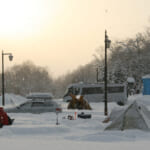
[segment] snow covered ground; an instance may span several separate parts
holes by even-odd
[[[66,119],[68,115],[74,115],[74,110],[66,110],[66,104],[59,100],[63,107],[63,112],[59,116],[59,125],[56,125],[56,114],[54,113],[33,114],[13,113],[8,114],[11,118],[15,118],[14,124],[11,126],[4,126],[0,131],[0,147],[6,150],[22,150],[26,149],[47,150],[53,149],[52,150],[103,150],[132,150],[134,149],[139,150],[143,149],[144,150],[149,149],[150,143],[150,132],[143,131],[137,130],[113,131],[104,131],[105,127],[110,123],[105,124],[101,122],[105,119],[103,109],[104,111],[104,103],[91,103],[93,110],[91,111],[85,111],[83,112],[92,114],[92,119],[81,119],[77,118],[76,120],[70,120]],[[129,103],[136,99],[150,108],[150,96],[135,95],[129,98]],[[20,103],[21,101],[25,101],[25,99],[21,97],[13,95],[8,95],[6,99],[12,99],[13,99],[14,103]],[[109,103],[108,108],[109,114],[113,108],[121,107],[113,103]],[[10,105],[9,100],[7,100],[7,105]],[[75,110],[78,112],[76,113],[81,113],[82,111]],[[10,100],[11,104],[13,104]]]

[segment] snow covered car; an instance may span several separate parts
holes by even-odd
[[[28,99],[35,100],[40,99],[45,100],[49,100],[53,99],[53,94],[52,93],[48,93],[42,92],[43,93],[36,92],[32,93],[31,93],[25,97]]]
[[[30,100],[28,101],[27,101],[23,103],[18,106],[9,108],[7,108],[4,110],[8,113],[38,113],[51,112],[55,112],[56,110],[56,108],[61,108],[61,106],[56,102],[52,100]]]

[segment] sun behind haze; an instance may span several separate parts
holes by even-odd
[[[83,65],[91,61],[96,48],[104,45],[104,32],[107,28],[110,40],[120,39],[133,36],[139,32],[143,32],[148,23],[150,11],[150,0],[0,0],[0,49],[6,52],[12,52],[14,56],[14,60],[10,63],[6,57],[5,60],[5,65],[6,67],[22,63],[23,61],[30,60],[37,65],[47,67],[54,77],[59,76],[78,67],[79,65]]]

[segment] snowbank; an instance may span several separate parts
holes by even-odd
[[[15,106],[20,104],[28,100],[24,97],[19,95],[11,94],[7,94],[6,92],[5,97],[5,105],[8,106],[14,106],[15,104]],[[2,96],[0,96],[0,106],[2,106]]]

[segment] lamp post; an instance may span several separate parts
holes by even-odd
[[[107,35],[107,31],[105,29],[105,42],[104,40],[105,44],[105,63],[104,78],[104,92],[105,90],[104,95],[104,115],[107,116],[108,115],[108,111],[107,100],[108,102],[107,97],[107,48],[110,48],[111,39],[110,41]]]
[[[5,83],[4,70],[4,55],[8,55],[10,61],[14,60],[13,59],[13,57],[12,53],[4,53],[2,50],[2,104],[4,107],[5,103]]]

